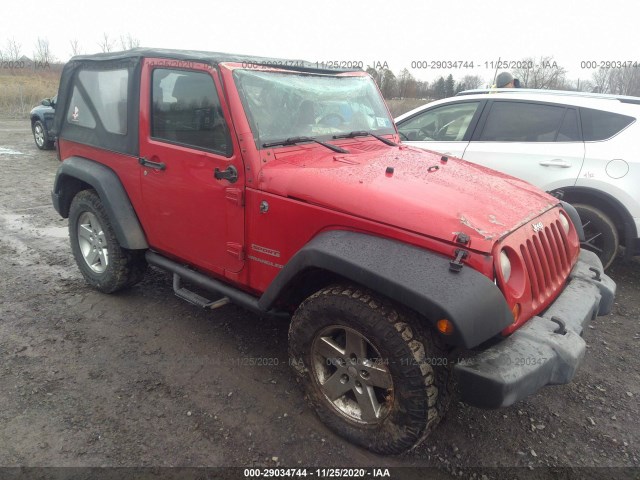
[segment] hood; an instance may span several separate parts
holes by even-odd
[[[441,154],[405,146],[389,147],[376,140],[368,140],[353,144],[341,144],[351,154],[337,154],[319,145],[303,145],[277,151],[273,159],[263,166],[259,178],[259,189],[276,194],[446,241],[453,242],[458,232],[464,232],[472,239],[469,247],[477,251],[490,252],[496,241],[542,213],[558,203],[556,199],[531,185],[508,175],[452,157],[443,163]]]

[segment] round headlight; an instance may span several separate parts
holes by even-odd
[[[568,218],[565,215],[561,214],[559,215],[560,219],[560,222],[565,233],[566,234],[568,234],[570,229],[570,226]]]
[[[509,281],[511,274],[511,263],[506,252],[503,249],[500,254],[500,266],[502,275],[505,282]]]

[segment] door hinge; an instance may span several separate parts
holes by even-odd
[[[228,253],[239,260],[243,261],[245,257],[243,245],[233,242],[227,242],[226,247],[227,254]]]
[[[227,188],[225,191],[225,198],[232,203],[237,206],[242,207],[244,206],[244,193],[242,189],[236,188]]]

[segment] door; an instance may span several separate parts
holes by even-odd
[[[140,157],[141,189],[146,215],[145,228],[151,247],[161,252],[221,275],[230,272],[238,272],[243,266],[244,210],[243,206],[244,178],[241,158],[230,134],[228,109],[220,101],[220,88],[214,69],[206,68],[168,68],[166,60],[146,59],[142,71],[140,143]]]
[[[491,102],[479,122],[478,128],[463,155],[463,159],[518,177],[547,191],[575,184],[584,159],[584,143],[581,137],[576,110],[562,105],[520,101],[496,101]]]
[[[436,151],[436,152],[461,158],[467,145],[481,109],[482,101],[464,101],[432,107],[420,112],[413,116],[402,121],[397,125],[399,133],[403,143],[419,148]]]

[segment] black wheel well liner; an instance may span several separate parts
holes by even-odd
[[[336,281],[347,281],[372,290],[416,312],[433,324],[444,317],[454,324],[455,329],[452,335],[442,338],[447,343],[471,348],[495,336],[514,321],[512,315],[502,294],[493,281],[467,265],[457,274],[449,270],[450,258],[402,242],[367,234],[348,231],[336,230],[320,233],[294,255],[272,282],[258,302],[261,310],[267,311],[276,306],[295,305],[319,289]]]
[[[280,291],[275,303],[280,309],[288,311],[292,313],[302,301],[323,288],[331,284],[338,283],[351,282],[351,280],[334,272],[317,267],[309,267],[297,273]]]
[[[76,194],[82,190],[91,189],[96,191],[104,206],[119,243],[123,248],[132,249],[145,249],[149,247],[143,230],[124,187],[116,173],[108,167],[95,161],[80,157],[68,157],[58,168],[52,194],[55,208],[63,218],[68,218],[71,203]]]
[[[576,203],[584,203],[600,210],[609,216],[619,232],[622,245],[632,245],[634,239],[638,237],[635,224],[631,215],[622,203],[610,194],[588,187],[575,186],[573,187],[565,187],[555,190],[563,192],[563,200],[571,204]]]

